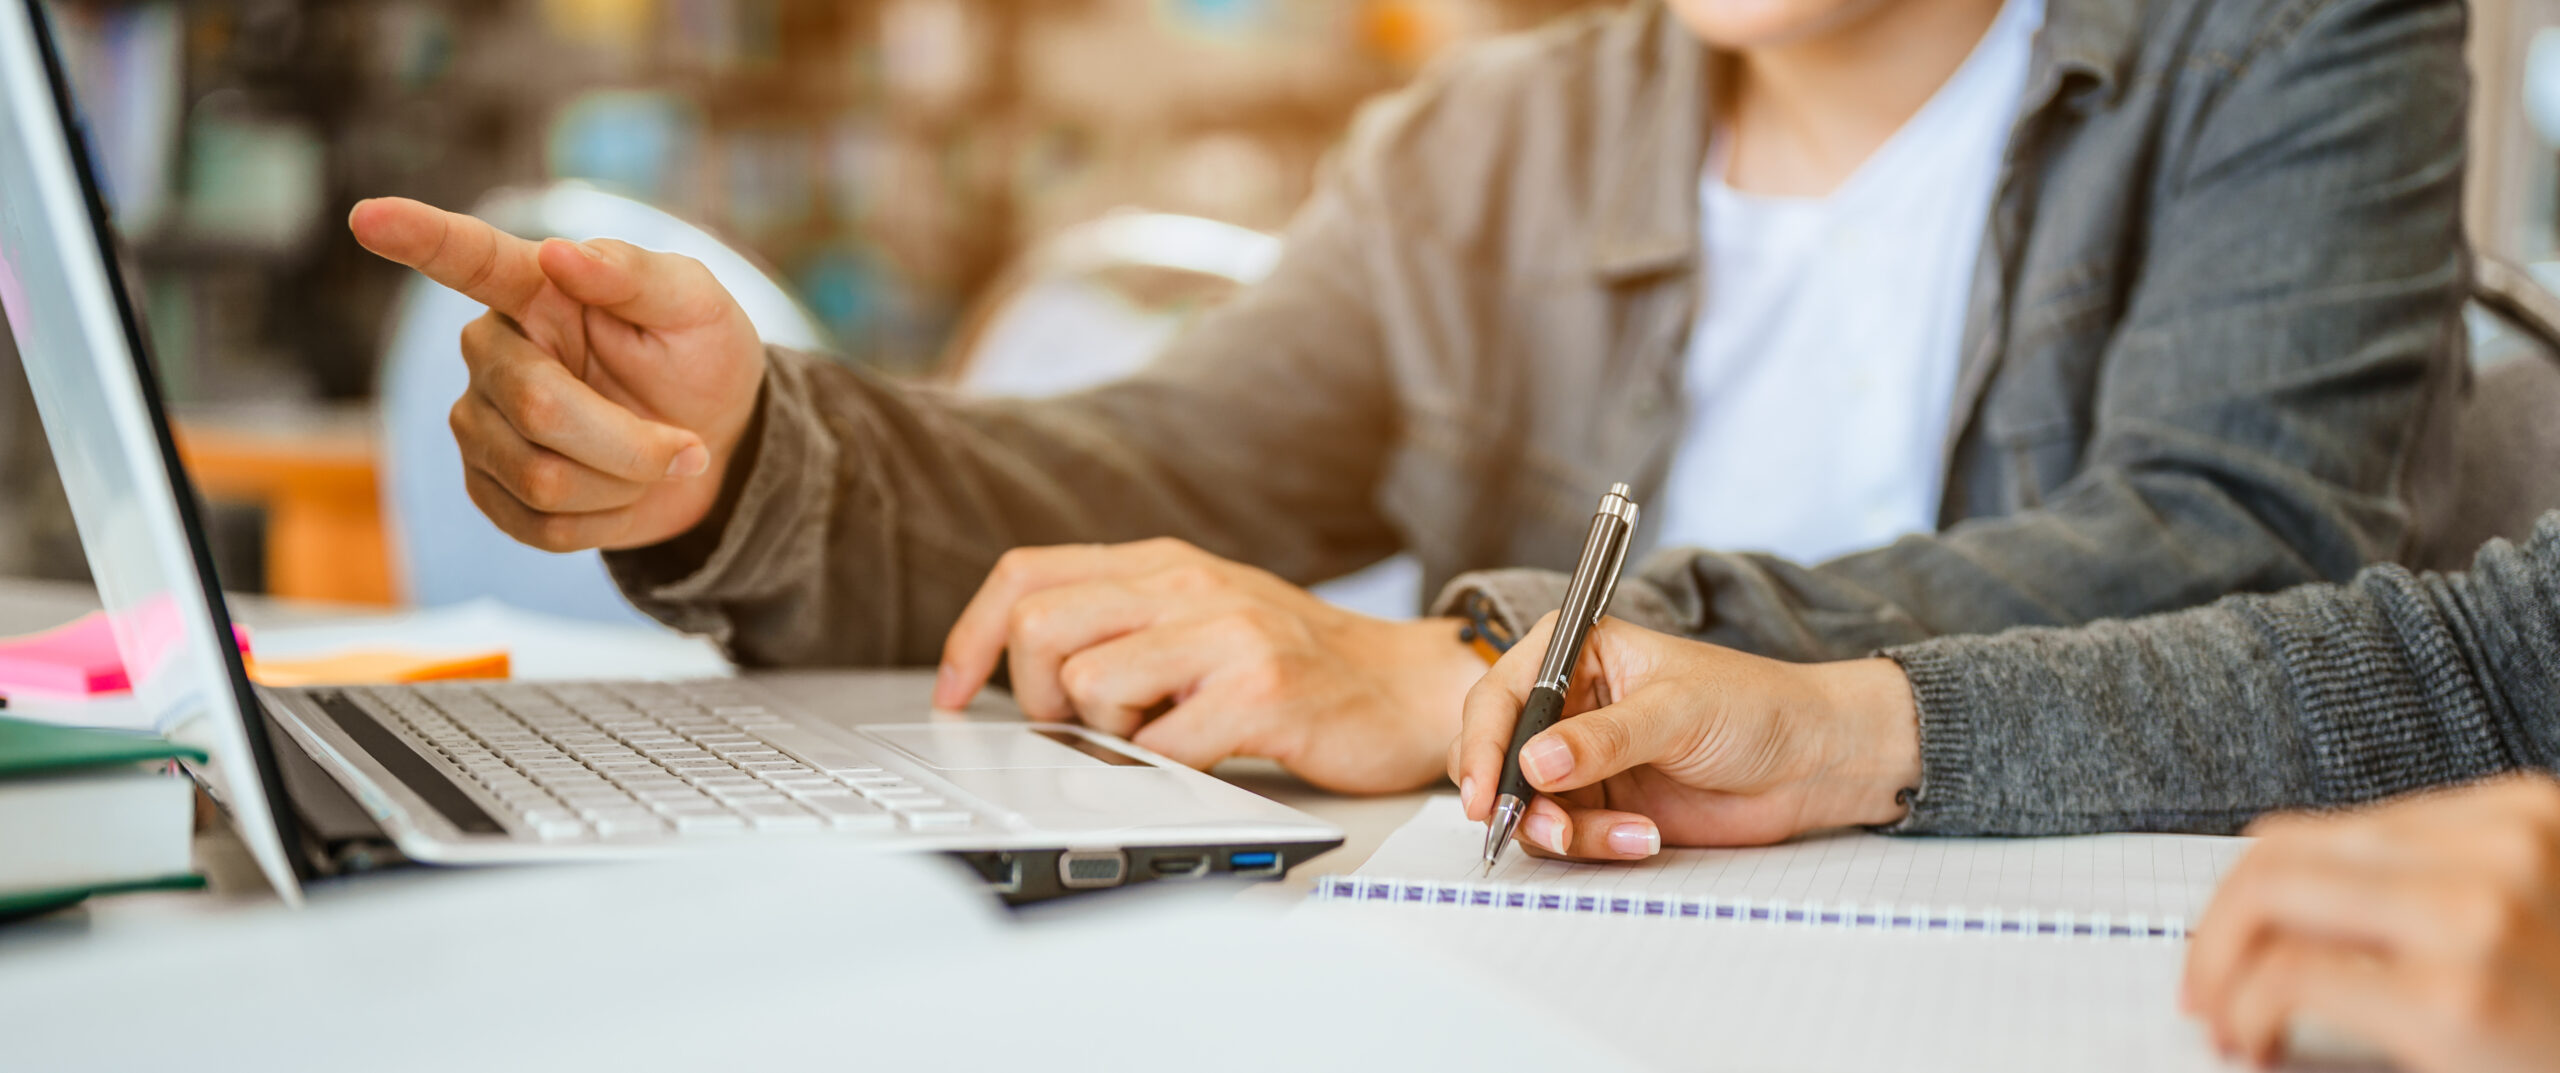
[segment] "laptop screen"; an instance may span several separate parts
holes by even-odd
[[[300,899],[276,767],[236,649],[217,640],[230,636],[229,617],[215,586],[192,490],[176,457],[134,309],[117,272],[106,217],[86,149],[75,136],[67,85],[36,2],[0,2],[0,306],[27,375],[89,564],[139,702],[152,713],[162,733],[205,750],[211,758],[196,774],[227,809],[262,869],[289,902]]]

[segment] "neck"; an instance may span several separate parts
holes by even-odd
[[[1732,142],[1726,183],[1744,192],[1780,196],[1821,196],[1830,193],[1912,117],[1961,66],[2000,11],[2001,0],[1885,0],[1854,5],[1835,22],[1785,41],[1741,49],[1728,59],[1724,117]]]

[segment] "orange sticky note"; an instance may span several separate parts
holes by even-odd
[[[463,655],[429,654],[391,650],[357,650],[319,658],[301,659],[252,659],[247,668],[253,680],[268,686],[289,687],[320,685],[383,685],[459,679],[505,679],[511,674],[510,655],[504,650]]]

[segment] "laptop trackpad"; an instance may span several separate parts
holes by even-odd
[[[946,771],[1113,767],[1147,767],[1146,762],[1062,727],[1025,727],[1020,724],[934,724],[864,727],[861,732],[883,739],[932,767]]]

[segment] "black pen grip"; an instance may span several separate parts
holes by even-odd
[[[1533,690],[1520,713],[1509,748],[1506,752],[1498,794],[1512,794],[1524,802],[1531,800],[1535,793],[1522,771],[1519,759],[1521,750],[1529,740],[1557,723],[1562,717],[1565,698],[1561,692],[1541,684]]]

